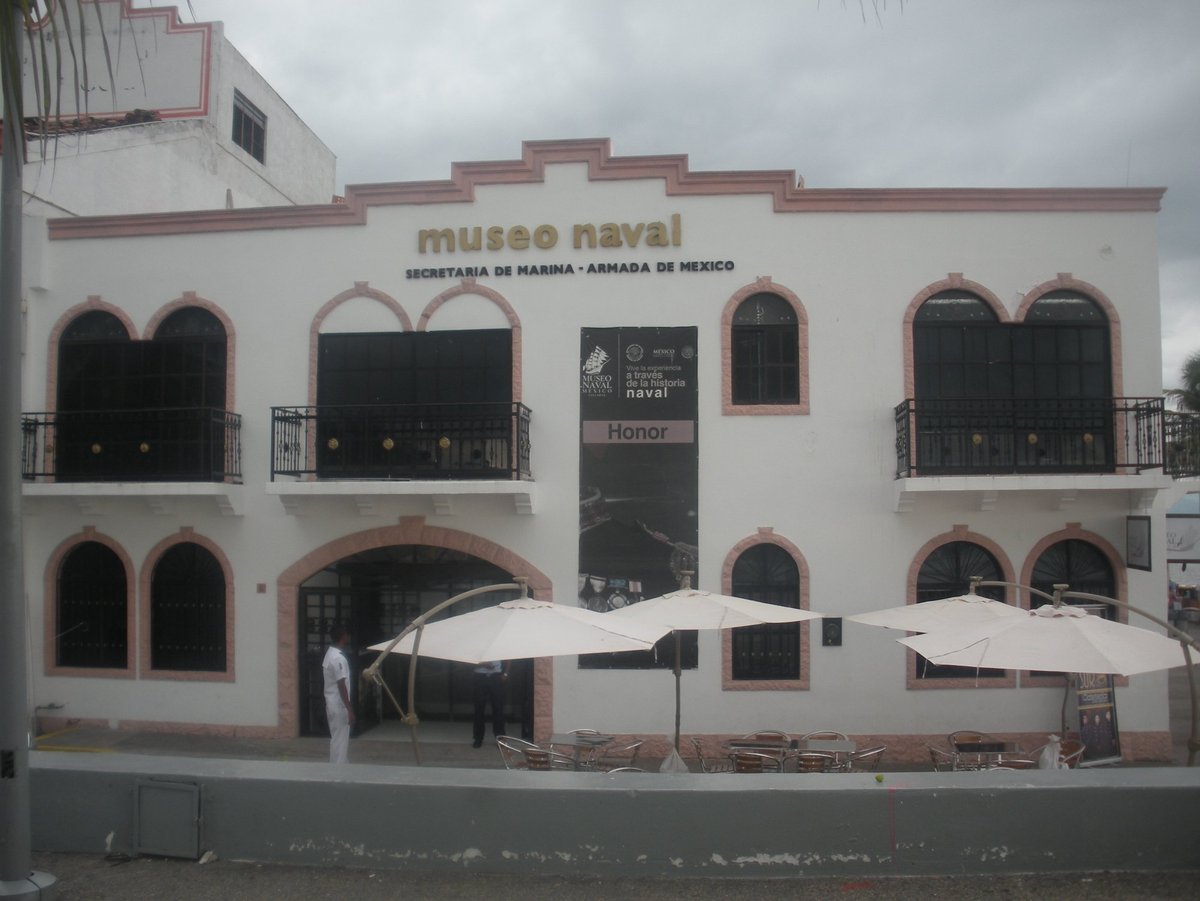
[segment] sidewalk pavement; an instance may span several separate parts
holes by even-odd
[[[473,873],[420,873],[394,870],[303,867],[217,861],[200,865],[193,861],[144,857],[110,860],[101,855],[36,853],[34,869],[54,876],[57,901],[127,901],[131,899],[171,899],[175,901],[342,901],[348,897],[361,901],[451,901],[514,898],[530,901],[688,901],[699,898],[727,901],[793,901],[798,898],[888,899],[892,901],[926,901],[931,898],[958,901],[1138,901],[1191,901],[1200,896],[1200,872],[926,876],[871,878],[692,878],[662,879],[566,877]]]

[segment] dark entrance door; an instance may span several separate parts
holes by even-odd
[[[351,628],[353,649],[365,648],[395,635],[420,614],[455,595],[477,587],[512,582],[512,575],[487,562],[453,550],[419,545],[380,548],[346,557],[312,577],[299,590],[300,731],[305,735],[329,735],[325,717],[321,665],[328,642],[328,631],[333,622],[342,622]],[[472,716],[471,665],[431,659],[421,659],[415,696],[418,716],[424,721],[462,722],[464,738],[469,736]],[[395,708],[372,687],[359,686],[358,674],[376,658],[376,652],[350,653],[354,684],[353,699],[360,733],[396,717]],[[523,677],[530,664],[515,661],[505,710],[512,735],[532,731],[532,680]],[[408,656],[392,655],[381,670],[393,695],[407,703]],[[493,605],[517,594],[497,592],[466,600],[452,610],[451,615]]]

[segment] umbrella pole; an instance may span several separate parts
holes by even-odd
[[[679,630],[673,630],[675,655],[674,664],[675,692],[675,716],[674,745],[675,751],[679,753],[680,743],[681,705],[681,636]]]

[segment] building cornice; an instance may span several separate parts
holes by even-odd
[[[54,240],[358,225],[365,224],[369,207],[474,202],[477,187],[492,185],[537,184],[544,181],[547,164],[586,163],[589,181],[661,179],[667,196],[769,195],[777,213],[1006,212],[1158,212],[1165,188],[969,188],[805,189],[793,170],[692,172],[684,155],[614,157],[609,139],[573,140],[524,142],[520,160],[453,163],[448,180],[348,185],[344,202],[316,205],[49,219],[49,237]]]

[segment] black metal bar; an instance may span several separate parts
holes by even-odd
[[[168,408],[145,410],[109,410],[23,414],[22,419],[22,475],[25,480],[50,479],[59,482],[84,481],[241,481],[240,415],[215,408]]]
[[[458,404],[372,405],[333,405],[272,408],[272,480],[279,476],[349,479],[526,479],[530,477],[529,408],[517,403],[464,403]]]
[[[897,479],[914,475],[973,474],[1093,473],[1134,472],[1173,465],[1164,452],[1164,401],[1160,398],[967,398],[907,399],[895,408],[896,427]]]

